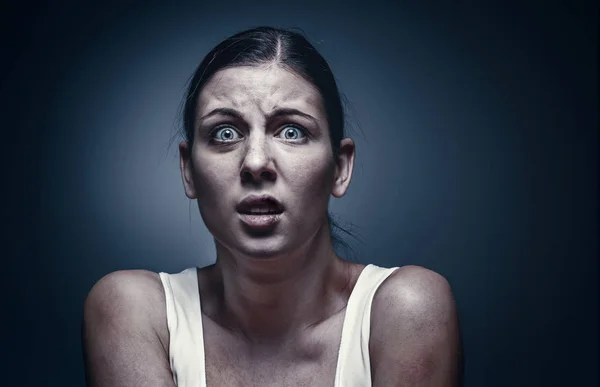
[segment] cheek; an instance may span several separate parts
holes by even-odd
[[[196,157],[194,161],[194,185],[201,204],[206,204],[212,206],[216,204],[219,198],[222,198],[224,193],[229,192],[236,177],[235,168],[226,158],[208,158]]]
[[[315,147],[311,149],[305,148],[301,152],[293,151],[281,151],[274,156],[278,176],[273,193],[295,197],[295,201],[307,203],[327,203],[332,187],[335,164],[331,152],[325,147]],[[232,188],[241,184],[239,173],[240,155],[218,155],[214,158],[199,152],[194,155],[194,183],[201,207],[208,211],[222,206],[227,192],[231,192]]]
[[[331,191],[333,178],[334,166],[332,159],[325,153],[320,152],[313,155],[309,154],[302,157],[292,157],[285,159],[284,177],[286,185],[288,185],[293,194],[302,194],[306,200],[313,201],[323,199],[326,203],[329,197],[328,193]]]

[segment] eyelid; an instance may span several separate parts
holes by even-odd
[[[215,138],[215,134],[220,130],[224,128],[229,128],[237,133],[239,137],[243,137],[243,136],[240,132],[234,125],[225,123],[226,124],[220,124],[216,126],[209,132],[208,136],[213,140],[222,143],[227,143],[235,141],[237,139],[225,141]]]
[[[239,131],[235,126],[235,125],[227,123],[222,123],[224,124],[219,124],[214,127],[210,132],[211,134],[223,128],[231,128],[237,132],[239,133]]]
[[[305,138],[309,137],[309,131],[302,126],[297,124],[286,124],[281,126],[281,128],[277,131],[276,136],[278,136],[287,128],[292,127],[298,130],[304,134],[304,136],[300,138]],[[295,141],[293,140],[287,140],[290,141]]]
[[[224,128],[229,128],[237,133],[239,137],[244,137],[242,133],[232,124],[226,123],[216,125],[211,131],[210,131],[208,135],[211,140],[221,143],[230,143],[234,142],[240,138],[225,141],[218,139],[214,136],[218,131]],[[293,123],[289,123],[287,124],[281,125],[280,129],[276,131],[275,136],[279,137],[280,134],[287,128],[291,127],[301,132],[302,132],[303,136],[296,139],[284,139],[284,140],[293,142],[310,137],[310,133],[307,129],[300,125]]]

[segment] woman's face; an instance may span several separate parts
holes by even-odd
[[[292,250],[309,241],[326,222],[329,194],[339,197],[345,193],[350,180],[354,154],[352,140],[344,139],[346,145],[337,159],[333,157],[327,120],[320,93],[312,84],[296,74],[277,65],[227,68],[216,73],[203,88],[198,98],[193,145],[191,149],[186,141],[180,144],[181,166],[186,194],[191,199],[197,198],[201,215],[208,229],[219,243],[228,249],[251,257],[264,258]],[[274,208],[272,202],[258,202],[240,209],[240,203],[252,195],[269,195],[276,199],[282,207]],[[275,215],[256,214],[257,210],[279,212]]]

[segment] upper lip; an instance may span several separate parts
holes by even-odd
[[[282,204],[276,199],[274,197],[267,194],[261,195],[250,195],[243,199],[236,207],[237,211],[241,213],[249,213],[252,209],[259,208],[266,208],[275,212],[283,212],[284,208]]]

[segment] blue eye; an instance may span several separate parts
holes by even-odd
[[[214,131],[211,137],[217,141],[222,142],[226,142],[235,140],[239,138],[240,137],[238,132],[230,126],[223,126]]]
[[[282,138],[286,140],[297,140],[301,138],[306,137],[306,134],[304,130],[298,127],[294,126],[286,126],[279,134],[280,137],[283,136]]]

